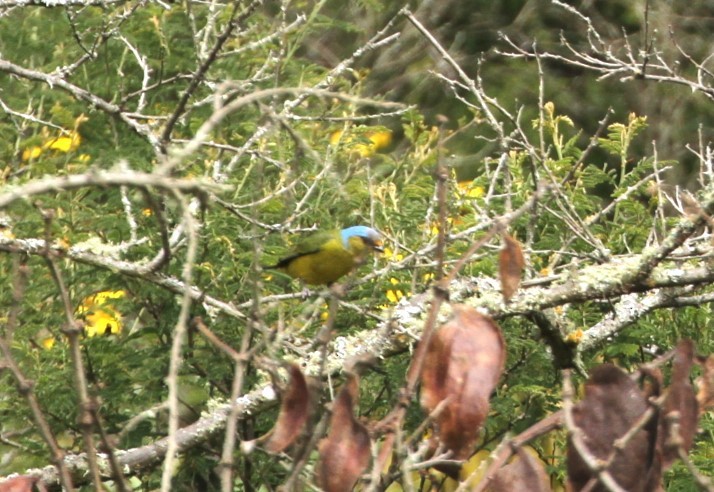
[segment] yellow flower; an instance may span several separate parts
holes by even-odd
[[[53,334],[46,328],[41,328],[37,333],[34,338],[34,344],[46,350],[50,350],[56,344],[56,340]]]
[[[109,299],[120,299],[126,297],[126,292],[122,290],[117,291],[103,291],[88,297],[85,300],[91,299],[90,303],[92,302],[98,305],[104,304]]]
[[[392,131],[385,129],[373,131],[358,132],[353,136],[344,136],[342,130],[335,131],[330,136],[329,143],[334,146],[341,144],[350,154],[354,153],[362,157],[369,157],[390,145],[392,140]],[[358,139],[356,142],[355,137]]]
[[[56,341],[56,340],[53,336],[49,336],[40,340],[40,344],[44,349],[49,350],[55,345]]]
[[[584,336],[584,331],[579,328],[574,331],[570,333],[566,336],[565,341],[568,345],[574,346],[579,344]]]
[[[394,304],[404,297],[404,293],[400,290],[395,288],[396,289],[387,289],[386,296],[389,301]],[[390,279],[390,283],[394,286],[396,286],[401,282],[397,279],[393,277]]]
[[[42,153],[43,149],[38,146],[33,146],[25,149],[22,154],[22,160],[25,161],[38,158]]]
[[[391,260],[395,261],[399,261],[403,260],[404,256],[403,254],[395,252],[391,248],[387,247],[385,247],[383,252],[383,256],[388,259]]]
[[[321,321],[325,322],[328,320],[329,316],[329,307],[327,303],[324,303],[322,307],[322,312],[321,310],[320,317]]]
[[[339,144],[342,138],[344,132],[341,130],[337,130],[330,135],[329,141],[330,145],[334,146]]]
[[[479,186],[475,186],[472,181],[463,181],[458,183],[458,190],[461,195],[467,198],[480,198],[484,195],[485,191],[483,187]]]
[[[95,309],[89,314],[85,315],[85,324],[84,329],[86,337],[93,337],[97,335],[102,335],[119,334],[122,329],[121,315],[115,310],[110,308],[104,309]]]
[[[122,290],[116,291],[103,291],[89,296],[85,298],[77,309],[77,314],[83,316],[85,321],[84,329],[86,337],[92,337],[98,335],[120,334],[122,329],[122,319],[121,314],[114,307],[110,301],[113,299],[120,299],[126,297],[126,292]]]
[[[78,148],[81,143],[81,137],[78,131],[79,126],[90,119],[82,114],[74,120],[74,126],[73,130],[65,130],[59,137],[53,138],[47,141],[41,146],[34,146],[26,148],[22,154],[22,160],[26,161],[40,157],[45,150],[51,150],[63,153],[73,152]],[[86,154],[82,154],[78,159],[80,163],[85,163],[90,160],[90,156]]]
[[[68,135],[55,138],[44,144],[44,148],[61,152],[66,153],[76,150],[79,146],[81,142],[81,136],[75,131],[71,131]]]
[[[386,296],[388,300],[392,303],[397,303],[404,296],[402,291],[400,290],[393,290],[391,289],[386,292]]]
[[[58,238],[56,242],[56,246],[63,249],[67,249],[70,248],[71,244],[68,238],[66,237],[61,237],[63,238]]]
[[[434,221],[429,225],[421,225],[420,227],[424,228],[425,226],[431,236],[438,236],[440,228],[438,222]],[[451,226],[459,225],[463,224],[463,219],[456,217],[455,219],[451,217],[447,217],[446,220],[447,225],[447,229]]]
[[[383,130],[372,133],[367,134],[367,137],[373,145],[375,152],[380,150],[386,148],[391,144],[392,140],[392,132],[388,130]]]
[[[0,227],[0,237],[7,239],[15,239],[15,236],[16,237],[10,227]]]

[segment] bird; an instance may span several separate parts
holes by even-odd
[[[374,251],[383,252],[381,234],[373,228],[361,225],[357,225],[340,230],[318,232],[305,238],[296,245],[293,253],[279,260],[275,265],[267,266],[267,268],[284,270],[290,276],[312,285],[330,285],[362,263],[367,253]]]

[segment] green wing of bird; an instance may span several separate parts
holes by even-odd
[[[292,253],[284,258],[280,259],[274,268],[284,268],[297,258],[319,252],[329,241],[336,239],[341,240],[339,231],[321,231],[307,237],[298,242],[292,249]]]

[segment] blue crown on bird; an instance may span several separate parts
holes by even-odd
[[[382,236],[378,231],[368,226],[358,225],[345,228],[340,231],[344,247],[348,249],[349,243],[349,239],[352,237],[360,237],[372,249],[379,252],[383,252],[382,243]]]

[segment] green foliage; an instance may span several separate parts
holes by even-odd
[[[602,108],[580,109],[560,78],[544,89],[552,101],[539,108],[532,93],[539,79],[511,61],[501,63],[499,77],[485,69],[484,80],[504,86],[505,108],[520,116],[504,119],[503,133],[535,144],[498,148],[484,112],[448,95],[450,122],[438,128],[425,100],[397,116],[363,117],[373,109],[356,104],[379,76],[362,70],[330,76],[331,36],[359,39],[364,30],[358,19],[336,19],[323,3],[298,2],[308,19],[293,30],[283,30],[289,20],[272,5],[258,10],[238,27],[196,88],[166,145],[169,156],[195,135],[220,104],[268,89],[322,86],[350,97],[308,97],[288,113],[278,115],[288,97],[262,98],[227,117],[211,134],[209,142],[174,169],[171,178],[217,181],[228,190],[207,196],[177,195],[148,184],[140,187],[97,186],[45,193],[5,208],[9,235],[22,241],[46,237],[61,247],[144,265],[162,253],[168,240],[172,255],[157,270],[126,275],[119,270],[57,256],[72,316],[89,295],[123,289],[128,295],[114,304],[122,319],[121,334],[80,339],[90,393],[100,402],[98,412],[108,433],[120,433],[131,419],[167,399],[166,376],[181,300],[163,279],[182,280],[188,251],[185,235],[176,243],[168,237],[186,213],[184,199],[200,227],[192,281],[200,294],[225,302],[246,315],[233,318],[196,295],[189,314],[201,317],[220,340],[237,350],[249,328],[255,353],[269,358],[296,357],[282,342],[313,338],[325,325],[327,304],[299,294],[302,286],[281,273],[259,269],[281,257],[301,232],[367,223],[385,232],[389,251],[359,267],[332,324],[336,336],[368,331],[390,316],[398,301],[427,291],[435,274],[434,248],[439,228],[435,172],[438,165],[456,163],[447,171],[447,270],[478,240],[485,237],[484,222],[528,204],[540,182],[556,185],[559,192],[510,224],[508,230],[528,247],[530,281],[593,262],[595,246],[615,255],[642,251],[658,226],[656,198],[648,189],[653,173],[674,161],[659,161],[643,150],[649,117],[630,113],[625,122],[613,122],[585,155]],[[78,63],[67,80],[112,104],[152,116],[139,121],[158,136],[216,40],[216,32],[202,45],[202,30],[208,19],[226,29],[232,6],[213,16],[210,5],[172,3],[169,11],[154,3],[138,7],[131,15],[92,6],[69,10],[20,8],[0,18],[1,58],[46,74]],[[16,112],[32,113],[33,119],[6,112],[0,120],[0,177],[5,191],[43,177],[61,177],[101,169],[152,171],[163,162],[152,143],[115,114],[99,109],[66,90],[17,76],[0,79],[1,101]],[[19,260],[30,270],[11,351],[33,386],[50,426],[69,452],[82,452],[75,377],[64,329],[68,322],[62,295],[41,255],[0,255],[0,276],[14,280]],[[507,374],[492,400],[480,448],[493,449],[507,433],[519,432],[560,408],[560,384],[551,352],[531,323],[519,317],[502,321],[508,349]],[[685,338],[695,338],[703,354],[714,349],[709,306],[653,312],[584,357],[588,367],[607,359],[632,369]],[[196,420],[209,402],[230,397],[235,362],[192,329],[184,348],[180,382],[182,425]],[[1,376],[0,410],[1,432],[19,432],[16,447],[1,445],[0,454],[15,452],[13,459],[0,462],[0,475],[46,464],[49,451],[36,429],[24,428],[30,412],[5,371]],[[385,417],[396,404],[413,353],[393,354],[362,379],[359,415],[374,420]],[[221,440],[215,439],[183,456],[175,480],[176,490],[216,490]],[[285,464],[259,451],[252,455],[234,453],[242,481],[275,488],[286,478]],[[167,432],[167,412],[157,411],[120,436],[121,449],[152,443]],[[609,303],[595,300],[553,312],[567,324],[587,328],[610,311]],[[491,241],[468,262],[461,275],[498,277],[498,241]],[[270,409],[240,422],[239,437],[245,441],[266,433],[274,424],[278,409]],[[12,280],[0,284],[0,301],[5,325],[17,290]],[[406,432],[413,432],[426,418],[415,399],[407,403]],[[692,478],[678,465],[667,478],[672,490],[687,490]],[[252,362],[247,365],[243,390],[248,391],[267,378]],[[693,458],[705,473],[712,439],[699,439]],[[136,490],[158,488],[161,470],[153,469],[140,476]],[[515,18],[524,2],[505,2],[494,15]],[[378,150],[370,147],[375,133],[394,133],[394,142]],[[377,14],[393,6],[367,0],[356,7]],[[563,481],[563,456],[553,458],[550,472]],[[144,66],[150,70],[152,84],[142,96]],[[513,108],[514,90],[526,107]],[[611,15],[630,16],[630,9],[615,9]],[[50,349],[41,344],[47,335],[56,341]],[[481,46],[490,39],[482,33],[473,42]],[[367,282],[352,282],[367,273],[375,273]],[[711,418],[701,424],[711,438]],[[589,234],[574,234],[572,223]]]

